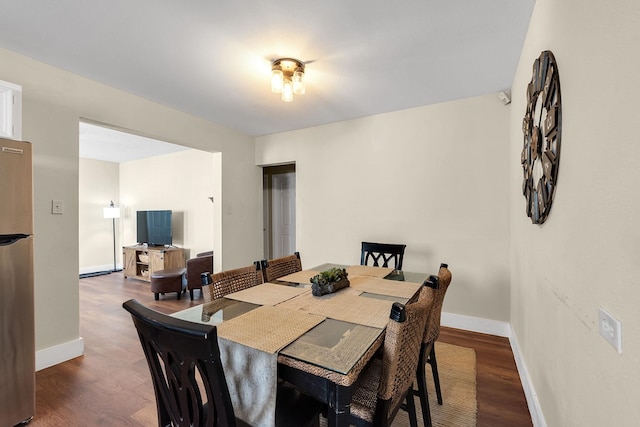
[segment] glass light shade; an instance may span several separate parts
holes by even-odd
[[[105,219],[120,218],[120,208],[118,207],[105,207],[107,208],[103,208],[103,216]]]
[[[271,88],[272,92],[277,93],[281,93],[283,89],[283,80],[284,78],[282,68],[279,66],[274,66],[272,69]]]
[[[305,93],[304,73],[301,67],[297,67],[293,74],[293,90],[295,94],[299,94],[300,95]]]
[[[285,79],[282,91],[282,101],[287,102],[289,102],[293,101],[293,85],[290,79]]]

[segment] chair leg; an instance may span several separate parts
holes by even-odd
[[[191,300],[195,299],[194,298],[194,293],[193,289],[189,289],[190,299]]]
[[[177,300],[180,300],[181,298],[182,291],[183,290],[177,292]]]
[[[428,362],[431,366],[436,392],[438,404],[441,405],[443,404],[442,396],[439,378],[438,373],[436,356],[435,351],[435,342],[433,342],[428,360]]]
[[[159,300],[159,293],[154,293],[154,297],[156,301]]]
[[[411,387],[408,392],[406,396],[406,409],[409,416],[410,426],[413,427],[417,427],[417,420],[415,404],[414,399],[414,391],[412,387]]]
[[[418,388],[417,393],[420,399],[422,413],[423,415],[424,427],[432,427],[432,423],[431,419],[427,388],[426,383],[426,372],[425,374],[426,364],[425,356],[426,350],[426,345],[423,344],[421,348],[416,376],[416,380],[418,384]]]

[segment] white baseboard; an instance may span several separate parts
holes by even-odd
[[[510,337],[511,333],[510,324],[506,322],[450,313],[443,312],[441,316],[441,325],[448,327],[466,330],[474,332],[489,334],[504,337]]]
[[[41,370],[83,355],[84,351],[83,337],[78,338],[78,339],[43,349],[36,352],[36,371]]]
[[[441,318],[441,324],[444,326],[476,332],[489,334],[509,338],[510,343],[525,396],[534,427],[547,427],[546,422],[539,401],[520,351],[516,335],[511,328],[510,323],[456,314],[443,312]]]
[[[512,350],[525,395],[532,421],[534,427],[548,427],[537,396],[527,369],[521,354],[517,338],[513,330],[509,338]]]
[[[84,267],[80,267],[79,269],[79,273],[80,275],[84,274],[100,272],[113,270],[113,264],[107,264],[105,265],[101,265]],[[116,269],[122,269],[121,265],[116,264]]]

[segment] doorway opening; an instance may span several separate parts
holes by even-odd
[[[137,211],[154,210],[172,210],[172,245],[183,249],[185,259],[191,258],[193,254],[214,250],[216,254],[216,265],[221,261],[221,169],[222,153],[205,151],[141,136],[131,131],[100,123],[83,120],[79,124],[79,170],[78,211],[79,235],[79,275],[87,275],[98,272],[124,269],[123,247],[137,244]],[[109,206],[112,201],[120,210],[120,217],[106,221],[103,215],[103,208]]]
[[[269,259],[281,257],[292,254],[296,251],[296,187],[295,164],[263,167],[263,181],[264,225],[263,229],[264,237],[264,250],[265,258]]]

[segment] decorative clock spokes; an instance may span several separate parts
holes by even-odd
[[[532,78],[527,87],[527,107],[522,126],[524,137],[523,149],[521,155],[524,176],[522,190],[526,200],[526,211],[533,223],[542,224],[547,219],[552,203],[557,182],[560,148],[561,112],[560,85],[556,62],[553,54],[549,51],[545,51],[534,61]]]

